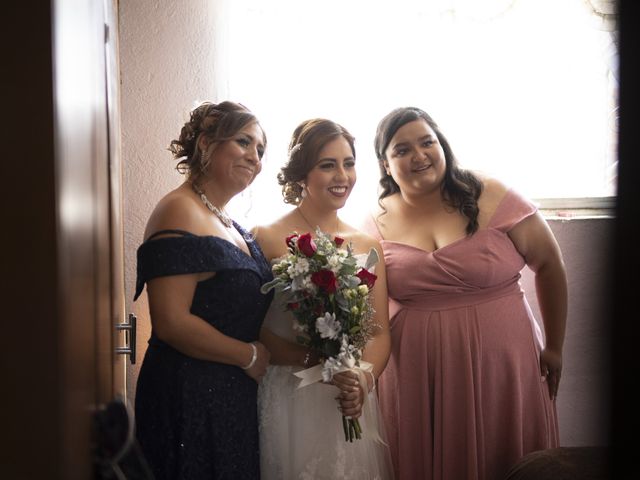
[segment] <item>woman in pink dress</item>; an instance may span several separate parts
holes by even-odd
[[[389,362],[379,381],[379,397],[389,439],[397,479],[475,479],[496,480],[502,478],[512,464],[528,452],[558,446],[558,430],[555,403],[562,367],[562,353],[567,311],[567,282],[562,256],[554,236],[536,206],[497,181],[459,167],[447,141],[428,113],[412,107],[395,109],[380,121],[374,143],[381,171],[379,209],[368,219],[366,230],[382,242],[387,272],[392,344]],[[534,273],[544,335],[533,316],[520,285],[520,273],[526,264]]]

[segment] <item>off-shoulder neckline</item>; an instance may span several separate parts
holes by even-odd
[[[442,251],[444,249],[455,246],[460,243],[471,238],[467,235],[459,238],[448,244],[431,251],[400,241],[384,239],[376,221],[372,213],[371,218],[381,243],[388,243],[403,246],[423,252],[432,255]],[[496,215],[502,207],[506,198],[511,194],[512,188],[508,188],[498,203],[491,217],[484,228],[480,229],[474,233],[474,236],[490,231]]]
[[[245,238],[245,234],[234,221],[234,225],[236,229],[242,236],[248,249],[249,253],[248,253],[229,240],[213,235],[199,235],[183,230],[167,230],[166,233],[182,233],[182,236],[175,236],[158,238],[154,239],[153,235],[143,242],[141,246],[150,244],[151,242],[183,239],[187,237],[201,239],[209,239],[227,244],[242,253],[241,254],[257,263],[256,259],[254,256],[254,252],[249,243]],[[166,231],[162,230],[153,234],[156,235]]]

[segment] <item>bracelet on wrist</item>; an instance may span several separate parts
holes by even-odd
[[[257,359],[257,348],[254,343],[253,343],[248,344],[252,347],[252,357],[248,365],[244,367],[241,367],[245,370],[247,370],[254,366],[255,363]]]

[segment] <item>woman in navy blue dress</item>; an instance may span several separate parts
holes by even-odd
[[[260,286],[272,278],[269,266],[258,245],[243,228],[228,217],[223,208],[231,198],[245,189],[260,172],[266,137],[255,116],[243,106],[232,102],[205,103],[192,111],[177,140],[171,142],[170,150],[178,161],[177,169],[186,175],[185,182],[160,200],[148,221],[143,242],[138,249],[136,300],[147,285],[152,332],[138,379],[135,406],[137,438],[157,480],[168,479],[259,479],[259,460],[257,416],[257,383],[264,374],[269,361],[269,353],[258,340],[260,328],[272,296],[260,294]]]

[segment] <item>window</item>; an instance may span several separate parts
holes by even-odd
[[[490,173],[533,199],[555,199],[556,205],[571,206],[572,199],[604,199],[611,204],[615,189],[617,122],[617,51],[615,27],[608,20],[614,16],[602,11],[615,2],[588,0],[415,0],[324,0],[320,2],[293,0],[236,0],[216,3],[218,23],[215,40],[219,54],[213,64],[225,81],[218,88],[218,96],[242,102],[258,115],[270,139],[262,173],[251,188],[231,207],[250,224],[270,219],[286,211],[275,176],[284,161],[290,135],[300,120],[324,116],[344,125],[356,138],[358,183],[343,213],[347,222],[375,203],[378,169],[372,142],[378,121],[394,107],[416,105],[431,114],[449,140],[462,166]]]

